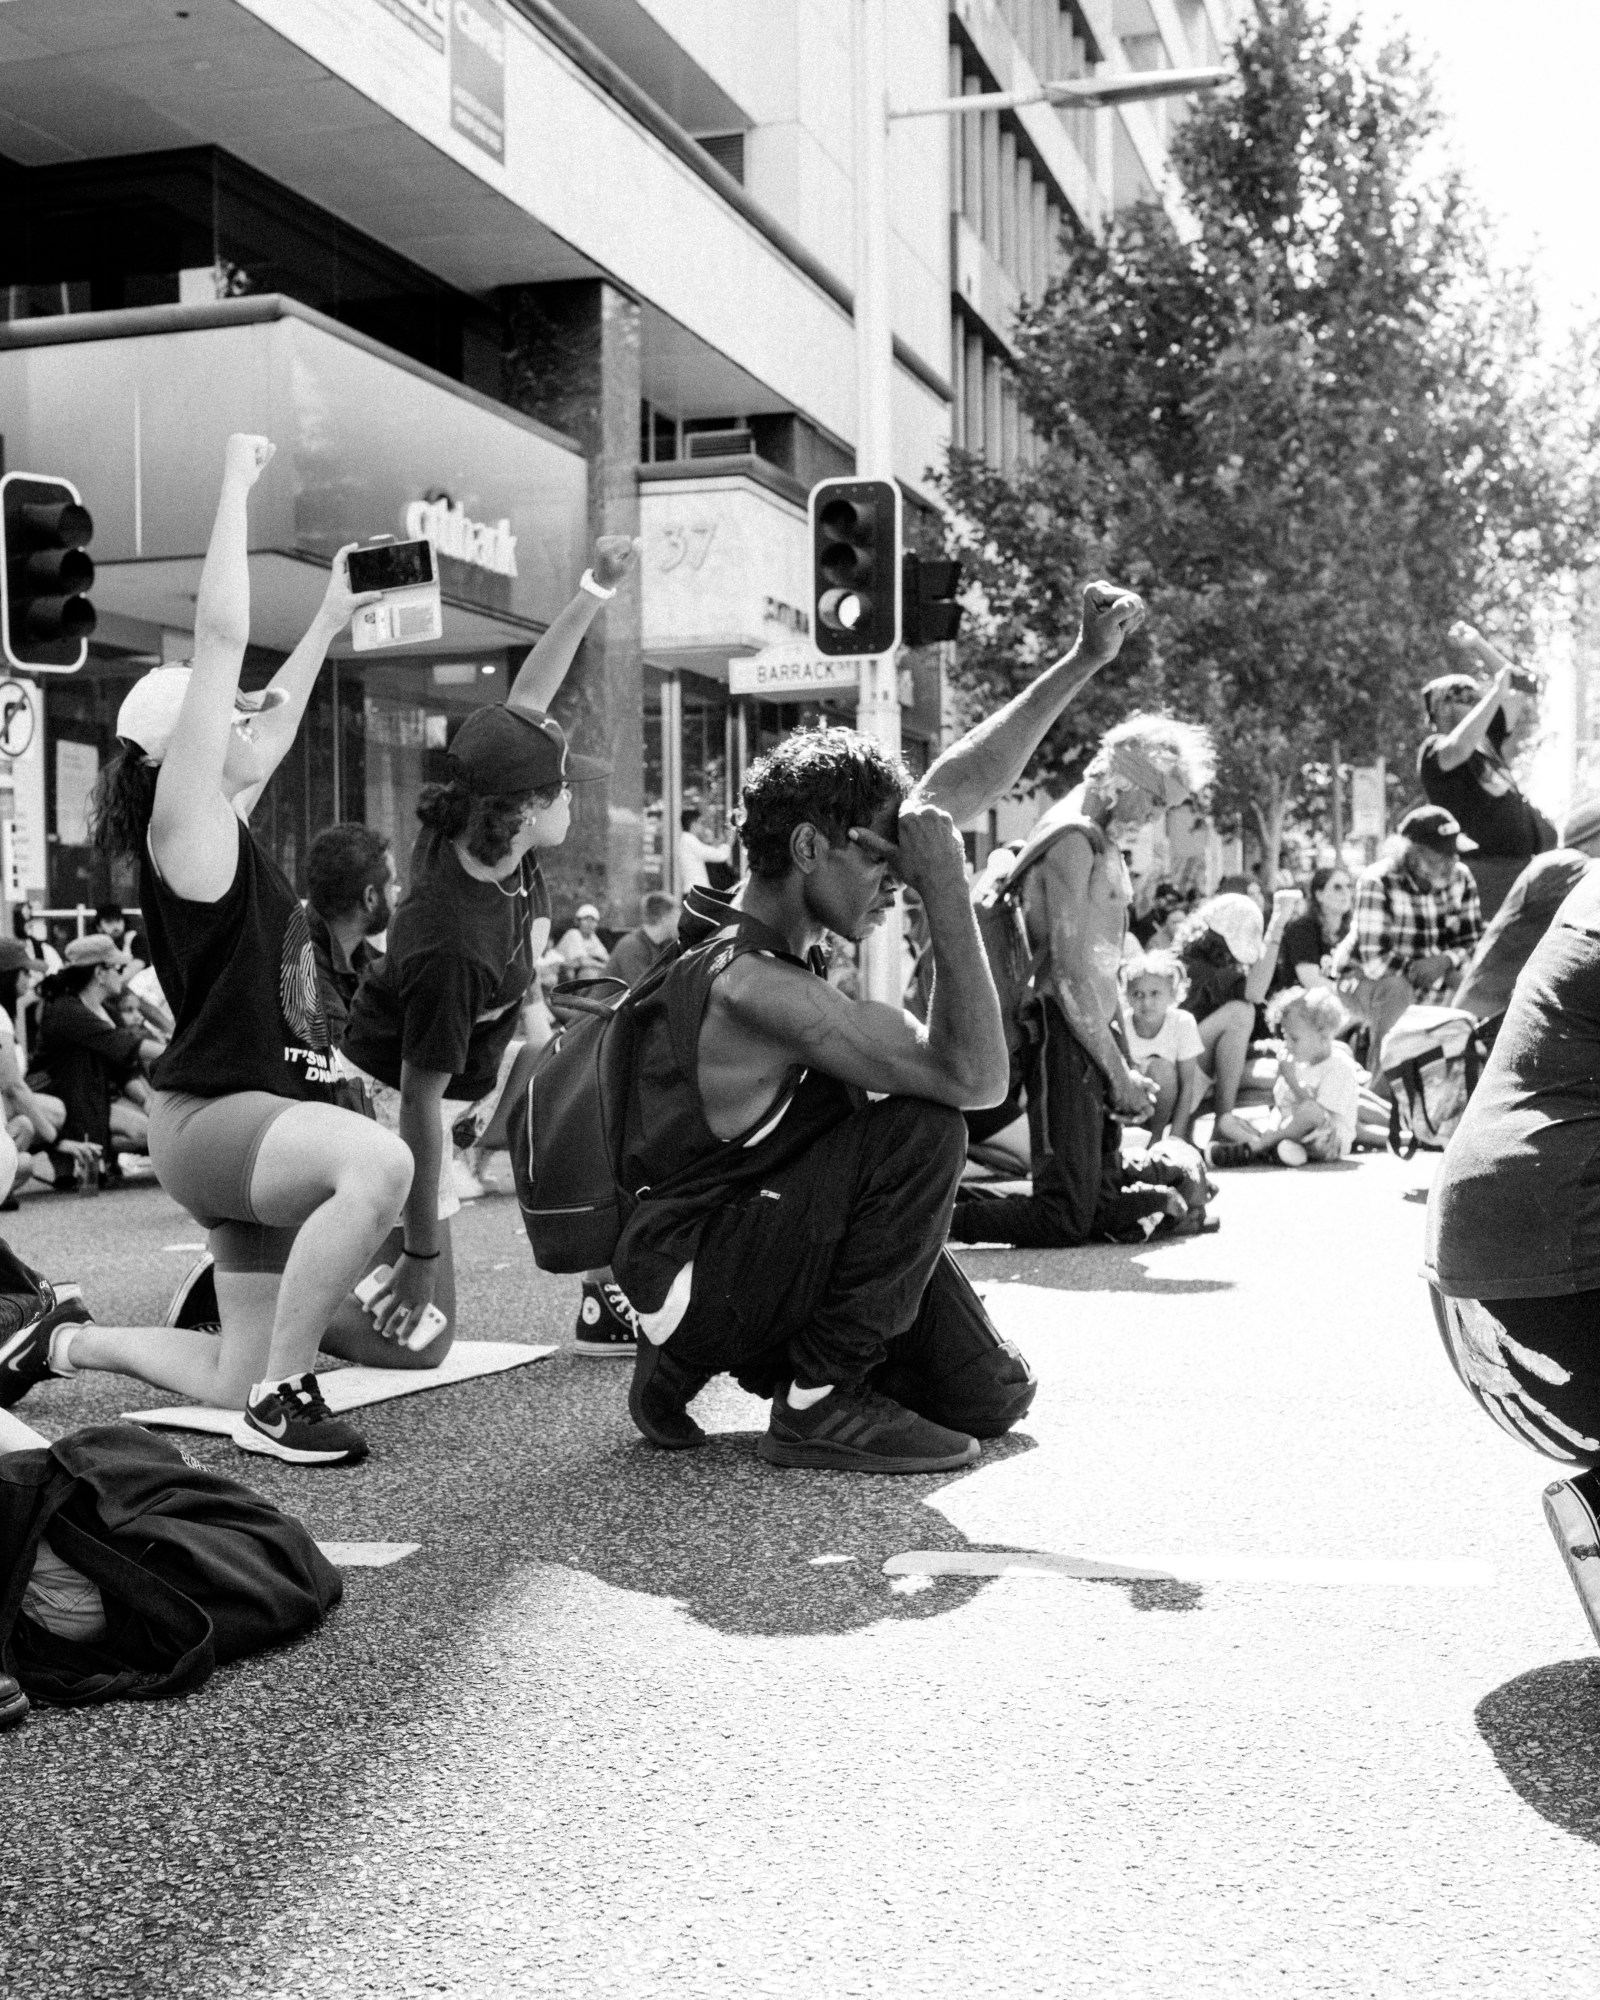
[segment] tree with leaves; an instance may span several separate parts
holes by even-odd
[[[1032,444],[1012,474],[953,452],[945,480],[954,544],[978,584],[983,608],[955,676],[980,704],[1008,697],[1069,626],[1082,578],[1109,574],[1146,595],[1152,619],[1127,673],[1094,686],[1040,752],[1039,781],[1065,783],[1097,732],[1131,705],[1161,702],[1214,728],[1221,756],[1214,808],[1245,826],[1271,868],[1307,766],[1326,761],[1335,738],[1349,754],[1409,766],[1418,730],[1417,687],[1442,665],[1444,631],[1463,615],[1518,644],[1554,583],[1586,558],[1594,528],[1589,469],[1593,416],[1576,374],[1544,369],[1528,284],[1495,268],[1483,219],[1449,160],[1430,76],[1404,37],[1366,53],[1358,24],[1336,29],[1320,0],[1259,0],[1233,51],[1238,80],[1194,109],[1172,147],[1185,227],[1150,202],[1119,216],[1102,240],[1073,242],[1062,274],[1018,319],[1015,373]]]

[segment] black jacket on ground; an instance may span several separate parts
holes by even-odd
[[[203,1684],[217,1665],[292,1639],[314,1627],[342,1596],[342,1580],[303,1526],[242,1485],[187,1462],[173,1446],[132,1424],[80,1428],[52,1446],[0,1455],[0,1664],[35,1701],[73,1705],[184,1694]],[[105,1638],[86,1644],[63,1640],[37,1624],[21,1608],[40,1538],[47,1532],[54,1551],[101,1589],[109,1624]]]

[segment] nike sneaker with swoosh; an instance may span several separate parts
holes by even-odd
[[[281,1382],[263,1396],[248,1404],[234,1425],[233,1441],[239,1449],[301,1465],[353,1464],[365,1459],[369,1450],[365,1439],[352,1423],[331,1413],[322,1396],[315,1373],[309,1373]]]
[[[58,1328],[68,1324],[92,1324],[94,1319],[75,1284],[48,1288],[48,1308],[39,1316],[7,1336],[0,1337],[0,1408],[9,1408],[21,1399],[32,1387],[56,1374],[49,1361],[52,1336]]]

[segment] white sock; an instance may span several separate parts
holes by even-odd
[[[70,1347],[73,1336],[79,1330],[77,1325],[69,1323],[59,1326],[52,1332],[47,1360],[51,1373],[60,1376],[71,1376],[77,1372],[70,1359]]]
[[[830,1393],[831,1385],[803,1389],[795,1382],[787,1393],[787,1401],[790,1407],[797,1410],[803,1410],[813,1406]]]
[[[247,1398],[247,1405],[253,1406],[276,1392],[283,1382],[296,1380],[299,1378],[281,1378],[277,1380],[266,1380],[252,1385]]]

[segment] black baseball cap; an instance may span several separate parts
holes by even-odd
[[[1425,805],[1414,808],[1403,817],[1397,829],[1401,837],[1420,846],[1453,858],[1458,854],[1461,829],[1458,822],[1445,808],[1435,805]]]
[[[571,753],[562,726],[541,710],[493,703],[475,711],[461,723],[448,750],[451,775],[477,796],[497,796],[552,791],[564,784],[589,781],[609,774],[607,763]]]

